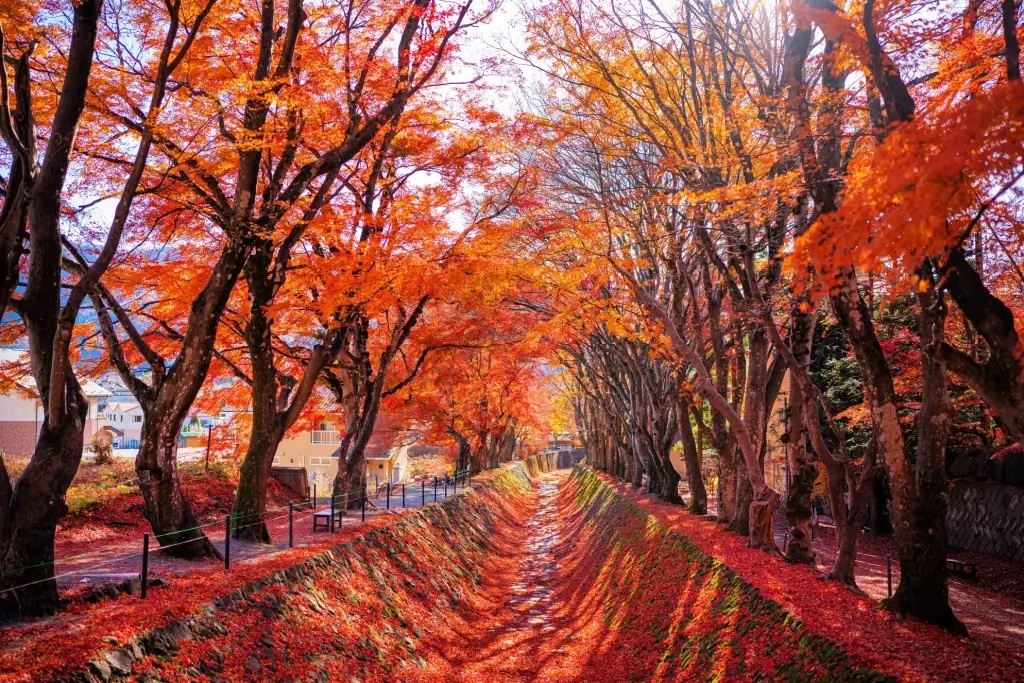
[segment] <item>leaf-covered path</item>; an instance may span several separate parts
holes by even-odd
[[[556,681],[594,679],[583,675],[586,657],[581,657],[572,644],[584,642],[560,586],[561,572],[560,559],[569,540],[564,536],[565,502],[558,493],[567,476],[566,470],[539,476],[528,504],[534,509],[527,523],[516,528],[505,527],[494,541],[496,548],[483,572],[482,588],[471,597],[459,620],[432,635],[423,652],[429,664],[420,680],[481,681]]]

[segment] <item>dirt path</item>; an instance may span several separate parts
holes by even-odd
[[[989,586],[975,584],[961,578],[949,578],[950,607],[967,628],[972,637],[988,645],[1019,651],[1024,647],[1024,603],[1014,597],[1001,595]],[[893,591],[899,585],[900,567],[892,539],[879,539],[872,544],[865,533],[859,543],[856,567],[856,579],[859,588],[872,599],[880,601],[888,596],[889,584],[885,551],[890,553]],[[814,541],[813,548],[817,556],[815,566],[822,573],[826,573],[834,559],[836,546],[834,533],[825,532]],[[952,551],[951,556],[969,559],[980,563],[984,572],[993,570],[1012,575],[1018,563],[976,553]],[[785,529],[784,518],[780,513],[776,518],[775,538],[779,547],[783,548]],[[714,501],[709,501],[709,512],[715,512]]]
[[[949,579],[950,604],[958,618],[966,625],[972,637],[984,643],[1017,651],[1024,647],[1024,608],[1016,602],[999,596],[959,579]],[[889,588],[886,557],[862,549],[857,555],[856,574],[858,587],[873,599],[880,601],[887,597]],[[832,538],[815,540],[813,545],[816,556],[816,565],[823,573],[830,567],[835,555],[835,545]],[[899,585],[900,569],[897,559],[891,558],[892,591]],[[780,547],[783,539],[776,537]]]

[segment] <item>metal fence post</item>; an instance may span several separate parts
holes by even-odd
[[[402,507],[405,508],[406,506],[406,487],[404,483],[402,485]]]
[[[330,519],[329,528],[331,534],[335,531],[335,501],[336,495],[332,492],[331,498]]]
[[[150,533],[144,533],[143,542],[142,562],[140,595],[141,599],[146,599],[147,595],[148,579],[149,544],[150,537]]]
[[[445,475],[444,480],[444,498],[447,498],[448,494],[448,479],[447,475]]]
[[[438,491],[438,479],[435,475],[434,482],[434,501],[436,502]]]
[[[367,493],[365,485],[364,486],[363,496],[362,503],[362,509],[361,513],[362,517],[362,521],[365,522],[366,513]]]
[[[312,506],[314,512],[316,510],[317,498],[316,484],[314,482],[313,489]]]
[[[386,482],[386,509],[390,509],[391,486],[391,482]]]
[[[231,527],[231,515],[226,516],[225,529],[226,533],[225,538],[224,560],[225,570],[230,570],[230,549]]]
[[[294,508],[293,503],[289,500],[288,509],[288,546],[289,548],[293,547],[293,539],[294,541],[293,532],[293,514]]]
[[[887,552],[886,559],[887,583],[888,597],[891,598],[893,593],[892,592],[892,575],[891,554]]]

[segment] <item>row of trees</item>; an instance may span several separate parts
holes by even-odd
[[[945,569],[946,449],[954,414],[950,391],[983,403],[979,428],[1019,441],[1023,355],[1015,320],[1023,280],[1019,267],[1022,104],[1016,3],[970,3],[965,11],[932,3],[859,3],[846,7],[818,0],[766,8],[763,4],[712,0],[598,2],[550,0],[529,13],[526,60],[548,75],[528,122],[538,201],[525,218],[529,238],[551,266],[539,279],[550,295],[549,317],[568,330],[559,351],[573,378],[572,394],[589,461],[675,502],[679,498],[669,450],[680,442],[694,512],[706,512],[699,441],[714,448],[720,477],[718,515],[755,547],[777,554],[771,516],[781,497],[763,477],[768,415],[785,381],[789,392],[786,435],[791,481],[785,503],[791,561],[811,563],[811,490],[819,466],[824,470],[840,548],[827,578],[855,586],[856,544],[879,468],[886,474],[902,576],[890,609],[964,632],[949,606]],[[841,331],[862,383],[861,405],[871,437],[857,442],[854,425],[810,372],[820,325]],[[904,331],[914,342],[897,349],[878,320],[895,305],[909,311]]]
[[[508,457],[522,431],[531,428],[536,401],[523,397],[540,386],[535,357],[495,269],[508,267],[501,224],[521,199],[504,120],[473,100],[480,66],[457,58],[460,41],[495,11],[492,4],[344,0],[120,2],[87,0],[56,9],[24,0],[0,8],[0,202],[0,342],[28,345],[29,367],[4,367],[4,375],[31,374],[44,407],[35,454],[15,481],[0,461],[0,593],[4,610],[27,615],[52,613],[59,605],[54,576],[54,537],[63,498],[80,464],[87,403],[80,386],[82,373],[112,367],[142,406],[144,420],[136,469],[149,523],[166,552],[188,559],[216,555],[183,495],[176,466],[180,427],[201,395],[222,405],[252,406],[252,423],[233,514],[262,520],[272,460],[285,432],[318,408],[312,398],[331,391],[345,421],[335,494],[363,491],[366,449],[383,405],[427,426],[440,424],[473,453],[476,468]],[[265,524],[249,524],[232,532],[239,537],[268,542]],[[510,390],[490,392],[498,377]]]

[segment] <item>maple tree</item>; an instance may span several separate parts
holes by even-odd
[[[258,313],[269,300],[275,283],[310,221],[323,209],[339,176],[375,138],[394,126],[409,100],[435,76],[453,36],[461,30],[469,10],[468,4],[434,15],[433,3],[424,0],[396,6],[362,2],[305,6],[294,0],[282,15],[267,3],[257,16],[225,14],[223,30],[237,44],[227,58],[216,43],[205,44],[211,64],[224,62],[224,69],[195,73],[186,89],[189,105],[175,129],[159,142],[171,166],[169,186],[154,194],[150,207],[169,240],[185,223],[208,234],[211,226],[213,265],[191,253],[146,264],[168,278],[185,263],[190,265],[189,289],[173,302],[138,298],[138,271],[118,271],[117,286],[99,290],[93,298],[111,355],[123,379],[142,404],[145,418],[137,465],[149,515],[161,542],[193,557],[217,553],[197,527],[176,481],[175,464],[178,430],[208,374],[221,317],[245,267],[253,278],[248,290]],[[264,359],[257,359],[260,371],[260,416],[255,416],[253,433],[258,439],[275,430],[277,398]],[[316,366],[324,361],[316,356],[281,423],[292,421],[316,378]],[[150,368],[151,382],[140,381],[121,348],[126,343]],[[312,38],[310,19],[338,27],[325,42]],[[249,336],[266,352],[266,332],[254,328]],[[247,73],[252,63],[256,70],[235,89],[235,74]],[[162,338],[163,353],[147,341],[147,333]],[[276,231],[282,231],[274,263],[270,261]],[[200,136],[205,145],[179,142],[187,136]],[[256,473],[248,466],[243,476],[246,487]],[[258,29],[242,30],[241,26],[258,18]],[[419,24],[426,11],[433,19],[427,27]],[[148,326],[139,330],[135,317],[141,314]],[[127,339],[118,337],[111,312]],[[119,301],[128,296],[135,306],[126,308]],[[264,461],[272,438],[260,449]],[[258,508],[260,495],[246,496]],[[280,38],[276,25],[285,20]]]
[[[493,15],[496,6],[414,0],[266,0],[257,7],[235,0],[49,4],[18,0],[0,7],[0,169],[0,341],[28,346],[27,360],[2,369],[5,385],[33,380],[44,410],[34,456],[16,477],[0,462],[0,590],[5,610],[44,615],[58,606],[53,573],[55,524],[82,454],[86,410],[81,380],[111,366],[140,403],[145,418],[135,468],[149,524],[167,552],[190,559],[216,556],[181,488],[176,455],[183,421],[200,409],[251,409],[224,448],[242,455],[232,516],[263,518],[273,456],[286,434],[324,414],[321,398],[330,393],[343,424],[333,495],[356,506],[365,488],[365,459],[382,415],[456,448],[455,466],[478,472],[516,457],[533,436],[577,429],[589,462],[696,514],[714,513],[752,547],[777,556],[772,517],[783,504],[790,562],[812,564],[811,498],[820,465],[839,549],[825,579],[856,589],[858,538],[872,508],[888,505],[901,565],[899,587],[885,606],[962,634],[964,627],[948,604],[947,457],[975,437],[990,449],[1024,439],[1024,353],[1020,339],[1024,88],[1021,84],[1018,5],[1011,0],[950,5],[809,0],[769,7],[751,1],[545,0],[524,10],[526,44],[518,58],[542,75],[525,110],[505,118],[484,104],[486,85],[459,82],[461,36]],[[771,411],[785,386],[786,500],[765,473]],[[843,397],[816,364],[823,353],[858,377]],[[268,543],[270,530],[260,521],[235,527],[235,537]],[[710,502],[706,472],[718,483]]]
[[[537,191],[546,198],[528,227],[561,273],[547,283],[562,294],[581,285],[598,303],[556,302],[563,314],[591,320],[578,328],[607,340],[573,345],[565,363],[576,367],[579,422],[592,463],[660,492],[664,467],[634,444],[630,429],[651,429],[660,399],[627,386],[628,356],[594,367],[613,339],[649,345],[670,360],[679,383],[681,411],[669,439],[681,439],[688,473],[699,466],[692,430],[713,446],[720,480],[718,515],[757,546],[775,552],[769,517],[779,494],[766,485],[762,471],[768,410],[788,372],[787,448],[792,482],[788,487],[789,559],[810,563],[810,497],[818,460],[824,467],[841,549],[827,577],[853,585],[856,544],[874,489],[876,462],[886,472],[903,574],[890,608],[960,631],[962,626],[949,609],[945,575],[945,458],[954,411],[947,371],[955,373],[988,405],[981,413],[1016,435],[1019,341],[1006,275],[1019,279],[1015,258],[1020,172],[1019,47],[1015,4],[972,4],[964,17],[946,8],[923,22],[908,22],[897,7],[869,2],[847,8],[815,0],[765,13],[752,7],[690,0],[671,10],[658,3],[570,3],[553,0],[528,13],[528,47],[522,56],[549,76],[536,108],[533,157],[545,175]],[[824,296],[847,338],[861,374],[873,435],[859,459],[848,450],[849,431],[809,372],[818,304]],[[912,361],[920,398],[909,413],[918,433],[907,442],[894,376],[894,346],[881,344],[874,320],[881,299],[910,291],[916,309]],[[948,294],[962,316],[955,337],[947,330]],[[699,511],[701,486],[694,479],[692,506]]]
[[[117,204],[107,232],[90,264],[81,257],[81,246],[96,246],[88,237],[68,236],[61,223],[65,185],[90,86],[102,60],[94,60],[101,29],[102,1],[75,4],[70,24],[53,26],[57,34],[71,32],[67,52],[56,50],[44,57],[56,60],[64,77],[52,112],[45,106],[38,111],[30,61],[37,46],[36,38],[29,38],[16,60],[13,93],[9,89],[6,61],[0,64],[0,126],[13,169],[6,187],[2,214],[3,308],[15,311],[28,336],[31,372],[43,406],[43,420],[32,459],[13,487],[4,466],[0,464],[0,587],[25,585],[3,602],[23,614],[44,614],[57,609],[57,597],[53,574],[54,532],[62,499],[80,462],[88,403],[72,365],[71,348],[81,306],[109,268],[119,247],[148,162],[155,134],[155,115],[165,104],[168,83],[190,51],[212,3],[186,12],[178,1],[156,11],[158,24],[167,28],[164,35],[150,36],[152,73],[141,95],[150,99],[138,128],[139,144],[125,163],[127,176],[115,180]],[[45,151],[41,165],[37,159],[36,119],[49,116]],[[76,261],[70,268],[78,276],[64,297],[61,291],[66,249]],[[22,289],[18,280],[26,251],[28,257],[27,280]],[[0,51],[6,52],[6,42],[0,33]],[[8,99],[13,95],[15,105],[12,111]]]
[[[41,49],[32,30],[3,43],[15,55],[13,84],[4,66],[2,126],[11,173],[3,188],[3,307],[16,313],[5,335],[15,340],[22,324],[28,336],[34,375],[48,411],[35,458],[14,486],[2,476],[4,585],[21,585],[13,608],[24,613],[52,611],[57,603],[52,577],[53,533],[61,499],[80,459],[85,400],[73,371],[72,342],[81,333],[79,312],[88,298],[110,363],[142,406],[145,418],[136,467],[149,518],[158,539],[171,553],[191,558],[218,554],[203,535],[181,491],[176,464],[178,433],[208,375],[221,319],[247,263],[254,284],[277,231],[293,246],[324,206],[339,175],[379,135],[392,135],[408,101],[438,74],[441,63],[450,56],[453,37],[491,11],[469,16],[469,3],[441,9],[428,0],[397,4],[368,2],[263,4],[256,13],[237,2],[168,3],[165,7],[79,3],[43,31],[70,42],[69,49]],[[63,77],[65,84],[38,98],[33,91],[32,59]],[[43,165],[36,163],[35,119],[51,116]],[[93,230],[92,206],[116,199],[107,230]],[[4,21],[32,16],[36,8],[25,3],[4,11]],[[64,196],[89,197],[84,207],[64,210]],[[305,397],[317,375],[315,361],[299,394]],[[27,254],[28,280],[23,289],[19,277]],[[63,213],[78,225],[74,230],[61,225]],[[69,280],[67,297],[61,297],[62,272]]]

